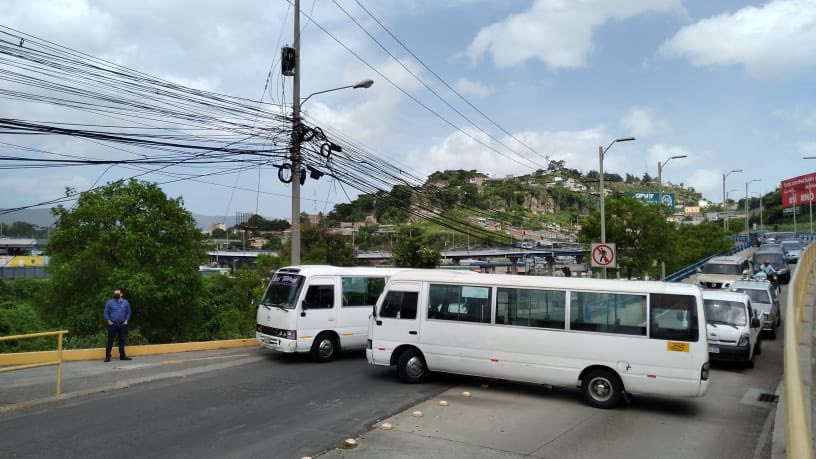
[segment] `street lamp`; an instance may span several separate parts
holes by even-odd
[[[300,136],[300,108],[313,95],[350,88],[370,88],[373,84],[373,80],[369,79],[362,80],[354,84],[312,93],[302,100],[300,98],[300,80],[298,75],[300,71],[299,42],[299,15],[295,14],[295,46],[297,50],[296,57],[295,78],[293,88],[293,119],[291,165],[292,213],[291,236],[291,265],[299,265],[301,261],[300,194],[301,141]]]
[[[605,205],[604,182],[603,161],[606,153],[616,142],[634,141],[635,137],[626,137],[622,138],[618,138],[614,140],[605,148],[601,145],[599,148],[599,205],[601,229],[601,243],[606,243],[605,212]],[[606,267],[602,267],[602,278],[606,279],[607,276]]]
[[[726,233],[728,231],[727,218],[728,214],[727,207],[727,203],[730,199],[729,197],[732,192],[736,192],[740,190],[734,189],[730,189],[726,194],[725,202],[724,204],[725,218],[724,218],[726,223],[725,228]]]
[[[320,91],[315,92],[310,94],[306,97],[302,99],[300,103],[301,108],[309,98],[315,95],[330,92],[351,88],[355,89],[364,88],[369,88],[373,85],[374,81],[371,79],[364,79],[354,84],[326,90]]]
[[[759,200],[760,220],[760,230],[764,230],[763,223],[763,211],[762,200],[763,194],[759,192],[753,192],[750,194],[754,195],[758,195],[757,196]]]
[[[723,206],[724,212],[726,209],[726,201],[727,197],[725,187],[726,189],[726,178],[732,173],[738,172],[742,172],[742,169],[735,169],[723,174]],[[727,219],[728,215],[726,210],[723,220],[724,220],[723,226],[726,233],[727,231]]]
[[[762,181],[759,179],[753,179],[745,182],[745,223],[746,237],[749,237],[749,208],[748,204],[749,198],[749,193],[748,188],[750,183]]]
[[[663,205],[662,197],[663,193],[662,192],[662,170],[670,160],[675,159],[687,158],[687,155],[676,155],[668,158],[662,164],[658,160],[658,180],[659,196],[658,205],[661,209]]]

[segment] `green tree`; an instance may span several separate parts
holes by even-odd
[[[666,221],[665,217],[656,206],[644,204],[629,196],[624,196],[617,198],[607,198],[605,204],[606,228],[606,241],[616,243],[616,255],[619,266],[627,278],[648,275],[655,277],[659,274],[659,268],[654,262],[670,260],[674,253],[677,242],[676,231],[673,224]],[[578,239],[584,242],[600,242],[600,215],[594,212],[583,223]]]
[[[102,309],[114,288],[122,288],[133,309],[132,325],[148,340],[154,342],[182,341],[194,337],[201,322],[198,308],[201,291],[201,279],[197,268],[205,258],[202,232],[197,229],[191,213],[184,209],[182,199],[169,199],[156,184],[132,180],[112,183],[81,195],[74,208],[57,207],[52,210],[58,221],[47,246],[47,254],[51,256],[49,268],[51,275],[50,312],[54,321],[68,328],[72,334],[91,335],[103,330]]]
[[[29,238],[36,237],[37,229],[35,225],[25,222],[20,221],[16,221],[9,225],[4,225],[2,233],[6,236],[21,237]]]
[[[308,224],[303,224],[301,228],[301,264],[326,264],[338,266],[352,266],[356,264],[356,255],[353,249],[341,235],[329,232],[326,228]],[[280,258],[288,263],[291,258],[291,239],[283,247],[280,253]]]
[[[417,229],[406,230],[404,229],[401,233],[394,247],[393,258],[396,265],[402,267],[425,268],[431,268],[436,267],[439,263],[441,256],[438,250],[434,250],[431,245],[424,240],[422,232]]]

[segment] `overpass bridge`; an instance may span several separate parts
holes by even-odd
[[[299,356],[278,355],[254,348],[181,354],[138,356],[132,361],[106,364],[100,361],[66,363],[64,388],[69,397],[49,399],[34,406],[25,406],[19,395],[43,397],[53,390],[53,369],[39,368],[0,374],[0,456],[44,457],[61,456],[103,457],[115,444],[118,453],[137,456],[301,457],[319,455],[326,458],[423,457],[594,457],[677,458],[700,457],[735,458],[810,457],[811,361],[816,254],[813,247],[798,267],[791,285],[783,287],[782,301],[788,304],[779,339],[765,341],[755,369],[723,364],[712,364],[712,385],[706,397],[686,400],[634,397],[629,405],[616,410],[598,410],[584,406],[577,391],[479,378],[437,375],[426,385],[399,384],[390,369],[371,367],[360,354],[351,353],[330,364],[317,365]],[[355,449],[335,449],[348,436],[359,440]],[[806,389],[797,396],[781,382]],[[379,429],[384,420],[393,425],[391,430]],[[800,353],[792,358],[785,354],[794,350]],[[422,417],[411,416],[417,410],[424,412]],[[799,372],[788,370],[795,363]]]

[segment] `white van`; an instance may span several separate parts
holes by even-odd
[[[750,368],[754,368],[756,355],[761,354],[761,325],[757,312],[752,307],[750,297],[744,293],[709,290],[703,290],[704,307],[706,312],[709,358],[711,360],[738,361]]]
[[[257,309],[256,324],[256,339],[262,347],[284,353],[309,352],[315,361],[324,362],[331,360],[342,350],[364,350],[367,339],[369,317],[389,276],[401,270],[369,267],[339,267],[323,265],[304,265],[281,268],[274,274]]]
[[[612,408],[627,394],[643,394],[696,397],[706,394],[709,385],[708,350],[701,290],[694,285],[677,283],[501,275],[477,275],[429,270],[408,270],[391,276],[372,316],[366,355],[370,364],[396,367],[399,378],[408,383],[421,382],[430,370],[535,383],[580,387],[590,405],[601,408]]]

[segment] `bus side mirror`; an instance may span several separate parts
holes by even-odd
[[[699,267],[696,269],[697,273],[702,273],[702,267]]]
[[[750,324],[750,328],[759,328],[761,325],[759,320],[757,317],[753,317],[751,320]]]

